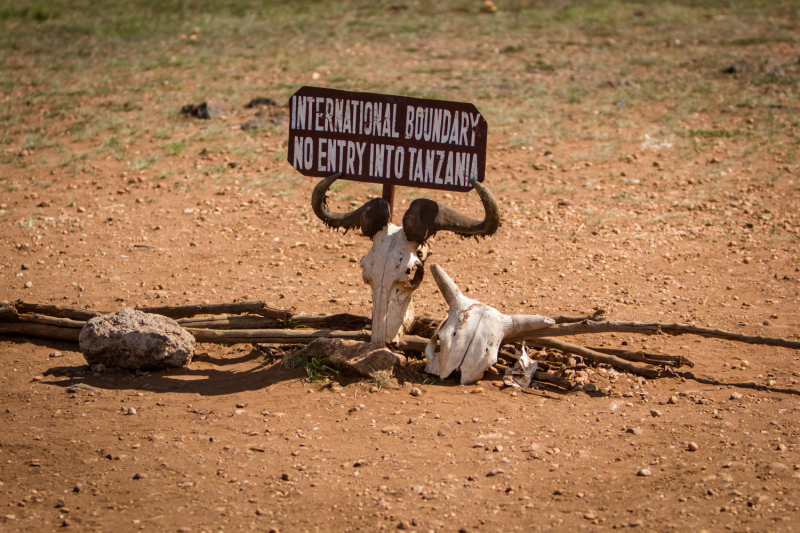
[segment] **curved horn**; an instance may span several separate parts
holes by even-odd
[[[438,264],[434,263],[430,268],[435,281],[446,302],[450,308],[453,308],[455,301],[463,296],[462,292],[452,279]]]
[[[500,210],[496,200],[490,191],[478,181],[471,180],[472,185],[478,193],[484,206],[485,216],[483,221],[476,220],[466,216],[453,209],[428,199],[418,199],[413,201],[403,217],[403,227],[409,241],[424,242],[438,231],[451,231],[462,237],[491,235],[495,233],[501,224]]]
[[[345,232],[350,229],[359,228],[365,236],[371,238],[379,231],[388,224],[390,217],[389,205],[383,198],[374,198],[355,210],[347,213],[332,212],[327,205],[326,194],[330,186],[342,175],[338,173],[321,180],[315,187],[312,194],[311,205],[316,216],[326,225],[332,228],[344,228]]]

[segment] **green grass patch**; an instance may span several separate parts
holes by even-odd
[[[689,130],[689,137],[716,138],[730,138],[741,134],[741,132],[737,130],[732,131],[728,130],[708,130],[699,129],[695,130]]]
[[[176,141],[168,143],[163,146],[164,151],[170,156],[177,156],[183,151],[186,146],[186,142],[182,140]]]

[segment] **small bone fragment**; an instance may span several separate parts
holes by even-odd
[[[513,368],[507,366],[503,380],[504,385],[518,388],[522,387],[526,388],[530,386],[531,380],[538,367],[538,363],[529,357],[527,351],[527,347],[523,345],[522,350],[517,352],[518,358],[516,363]]]

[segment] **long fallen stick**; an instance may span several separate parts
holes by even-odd
[[[45,324],[21,322],[0,322],[0,334],[15,335],[21,335],[46,339],[67,341],[78,342],[79,335],[81,330],[78,328],[65,327]]]
[[[601,353],[584,347],[545,337],[535,339],[538,344],[565,352],[583,356],[598,363],[604,363],[635,374],[650,378],[655,378],[659,376],[660,370],[656,367],[625,360],[615,356]]]
[[[216,304],[176,306],[142,307],[137,306],[136,309],[143,312],[162,315],[172,318],[183,318],[203,314],[213,315],[230,314],[236,315],[248,313],[273,318],[278,320],[287,321],[291,319],[293,315],[292,311],[275,309],[268,306],[262,301],[249,301],[245,302]]]
[[[351,340],[368,341],[372,338],[369,330],[351,331],[300,329],[295,330],[279,329],[224,330],[186,328],[189,333],[193,335],[198,343],[228,344],[253,343],[278,344],[307,344],[318,338],[339,338]],[[0,334],[19,335],[48,339],[77,342],[80,334],[81,328],[29,322],[0,322]],[[429,340],[422,337],[407,335],[402,338],[400,343],[395,347],[401,350],[424,351]]]
[[[276,329],[234,330],[187,329],[188,332],[194,336],[197,342],[202,343],[228,344],[245,343],[284,344],[307,344],[318,338],[339,338],[347,340],[370,341],[372,333],[368,330],[354,331],[321,330],[301,329],[296,330]],[[396,347],[402,350],[410,350],[423,351],[427,345],[428,339],[407,334]]]
[[[345,313],[325,316],[295,315],[288,321],[277,320],[273,318],[258,316],[241,316],[198,318],[185,318],[177,320],[180,325],[186,328],[217,329],[229,330],[242,329],[277,329],[301,327],[310,327],[314,329],[361,330],[371,323],[371,319],[367,317]]]
[[[584,321],[577,323],[557,324],[548,328],[519,333],[513,337],[504,339],[504,343],[512,343],[527,340],[534,342],[543,335],[548,337],[616,332],[634,333],[648,335],[659,335],[664,334],[676,336],[686,334],[691,334],[709,338],[716,338],[751,344],[756,344],[789,348],[794,349],[800,349],[800,341],[794,341],[784,338],[744,335],[723,330],[683,324],[673,324],[630,322],[606,321],[593,322],[589,321]]]
[[[658,354],[639,351],[616,349],[592,347],[587,348],[603,354],[612,355],[631,361],[645,363],[655,365],[664,365],[679,368],[683,366],[694,367],[694,363],[690,360],[682,356],[674,356],[662,354]]]

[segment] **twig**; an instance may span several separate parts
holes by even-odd
[[[44,304],[30,303],[19,300],[13,303],[18,314],[33,313],[54,317],[65,318],[75,320],[86,321],[92,318],[106,314],[108,312],[48,304]]]
[[[85,326],[86,321],[73,320],[68,318],[60,318],[32,313],[28,313],[24,314],[19,314],[17,320],[20,322],[42,324],[67,328],[76,328],[79,330]]]
[[[151,307],[141,307],[137,306],[136,309],[147,313],[157,314],[173,318],[183,318],[198,315],[212,315],[231,314],[235,315],[248,313],[273,318],[279,320],[286,321],[291,319],[293,315],[292,311],[275,309],[267,306],[263,301],[250,301],[246,302],[202,305],[171,306]]]
[[[642,351],[636,351],[617,349],[590,347],[586,347],[602,354],[613,355],[629,361],[641,362],[656,365],[665,365],[677,368],[684,366],[694,367],[694,362],[682,356],[674,356],[662,354],[647,353]]]
[[[533,342],[539,342],[539,336],[548,336],[546,337],[615,332],[637,333],[647,335],[658,335],[663,334],[674,335],[691,334],[711,338],[717,338],[751,344],[775,346],[796,349],[800,349],[800,342],[782,338],[744,335],[723,330],[683,324],[674,324],[604,321],[597,322],[583,321],[579,323],[567,324],[558,324],[545,329],[534,330],[529,332],[523,332],[511,338],[504,339],[504,343],[512,343],[530,339]]]
[[[76,328],[64,327],[35,323],[17,322],[0,322],[0,334],[19,335],[57,340],[77,342],[81,330]]]
[[[239,330],[216,330],[187,328],[188,332],[194,336],[197,342],[202,343],[228,344],[247,343],[282,344],[307,344],[318,338],[338,338],[350,340],[371,341],[371,332],[366,330],[354,331],[320,330],[302,329],[296,330],[274,329]],[[395,347],[401,350],[407,350],[424,351],[429,339],[408,335],[403,337]]]
[[[572,323],[576,323],[581,322],[585,320],[592,321],[599,321],[603,320],[605,314],[605,310],[599,309],[592,313],[584,316],[558,316],[550,317],[558,324]]]
[[[545,337],[536,338],[536,342],[550,348],[554,348],[566,353],[571,353],[579,355],[599,363],[605,363],[632,373],[650,378],[658,377],[660,370],[654,366],[644,365],[634,362],[625,360],[618,357],[597,352],[588,348]]]
[[[371,323],[371,319],[367,317],[345,313],[325,316],[294,315],[288,322],[267,317],[255,316],[240,316],[205,318],[187,318],[179,319],[178,323],[187,328],[218,329],[228,330],[245,329],[272,329],[302,327],[310,327],[316,329],[361,330]]]

